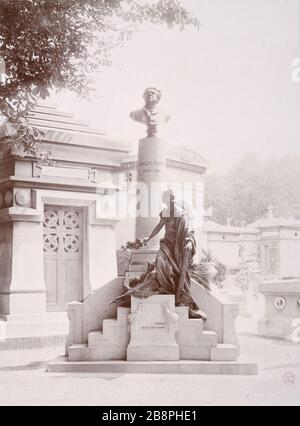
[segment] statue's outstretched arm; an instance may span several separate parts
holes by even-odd
[[[145,242],[149,241],[151,239],[155,236],[160,232],[164,225],[164,223],[163,219],[161,219],[157,226],[154,229],[149,236],[144,239]]]

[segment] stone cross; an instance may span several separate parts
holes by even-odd
[[[274,218],[273,209],[274,208],[272,204],[269,204],[268,206],[268,210],[267,217],[268,219],[272,219]]]

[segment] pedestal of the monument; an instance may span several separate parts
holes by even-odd
[[[129,319],[131,326],[131,339],[127,349],[127,361],[175,361],[179,360],[179,347],[176,341],[175,334],[178,327],[178,316],[175,312],[175,295],[155,295],[145,299],[131,298],[131,312]]]
[[[162,192],[165,188],[166,174],[166,142],[162,138],[154,137],[147,137],[139,140],[137,169],[138,193],[138,199],[136,225],[136,238],[142,238],[147,237],[153,231],[159,220],[159,214],[162,209],[162,199],[161,201]],[[150,248],[158,248],[160,236],[156,236],[148,242]]]
[[[228,308],[220,310],[223,306],[215,298],[211,305],[206,304],[206,310],[210,319],[209,330],[201,319],[193,319],[189,318],[187,306],[175,307],[175,295],[156,295],[143,299],[131,297],[131,308],[117,307],[117,319],[106,319],[97,326],[95,315],[101,305],[101,299],[92,295],[90,300],[86,299],[83,303],[70,304],[70,330],[65,357],[60,357],[48,365],[48,371],[57,372],[102,372],[137,373],[204,374],[257,374],[257,364],[239,357],[239,351],[231,329],[234,319],[233,312],[234,306],[224,304]],[[203,305],[206,298],[213,301],[213,293],[203,292],[201,298]],[[218,322],[212,320],[214,315]]]

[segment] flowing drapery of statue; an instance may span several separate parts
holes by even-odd
[[[190,220],[187,212],[176,204],[173,191],[170,189],[163,193],[163,202],[165,207],[160,214],[160,220],[150,235],[136,242],[143,246],[164,228],[165,232],[164,236],[160,241],[160,246],[154,264],[148,264],[148,270],[138,278],[129,280],[127,285],[125,281],[125,292],[117,298],[115,302],[123,301],[130,296],[134,296],[140,298],[145,298],[157,294],[175,294],[175,301],[177,306],[189,306],[189,318],[198,318],[206,320],[206,314],[200,310],[198,305],[192,297],[190,289],[192,278],[202,285],[209,289],[209,276],[207,268],[204,264],[198,264],[194,263],[194,258],[196,251],[196,243]]]

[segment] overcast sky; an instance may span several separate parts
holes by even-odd
[[[130,111],[143,105],[142,94],[145,87],[155,85],[163,91],[163,105],[173,118],[164,132],[170,143],[188,144],[208,160],[212,171],[224,171],[245,153],[253,152],[263,157],[277,155],[300,153],[299,133],[300,85],[291,80],[291,61],[300,56],[299,45],[299,0],[182,0],[182,4],[194,12],[200,19],[203,25],[199,31],[192,29],[182,32],[149,26],[142,29],[126,47],[113,52],[115,66],[100,74],[97,80],[97,90],[103,97],[88,104],[66,97],[58,99],[60,108],[74,111],[77,116],[91,121],[94,126],[104,129],[110,135],[132,142],[134,147],[139,137],[143,137],[145,132],[142,126],[127,118]]]

